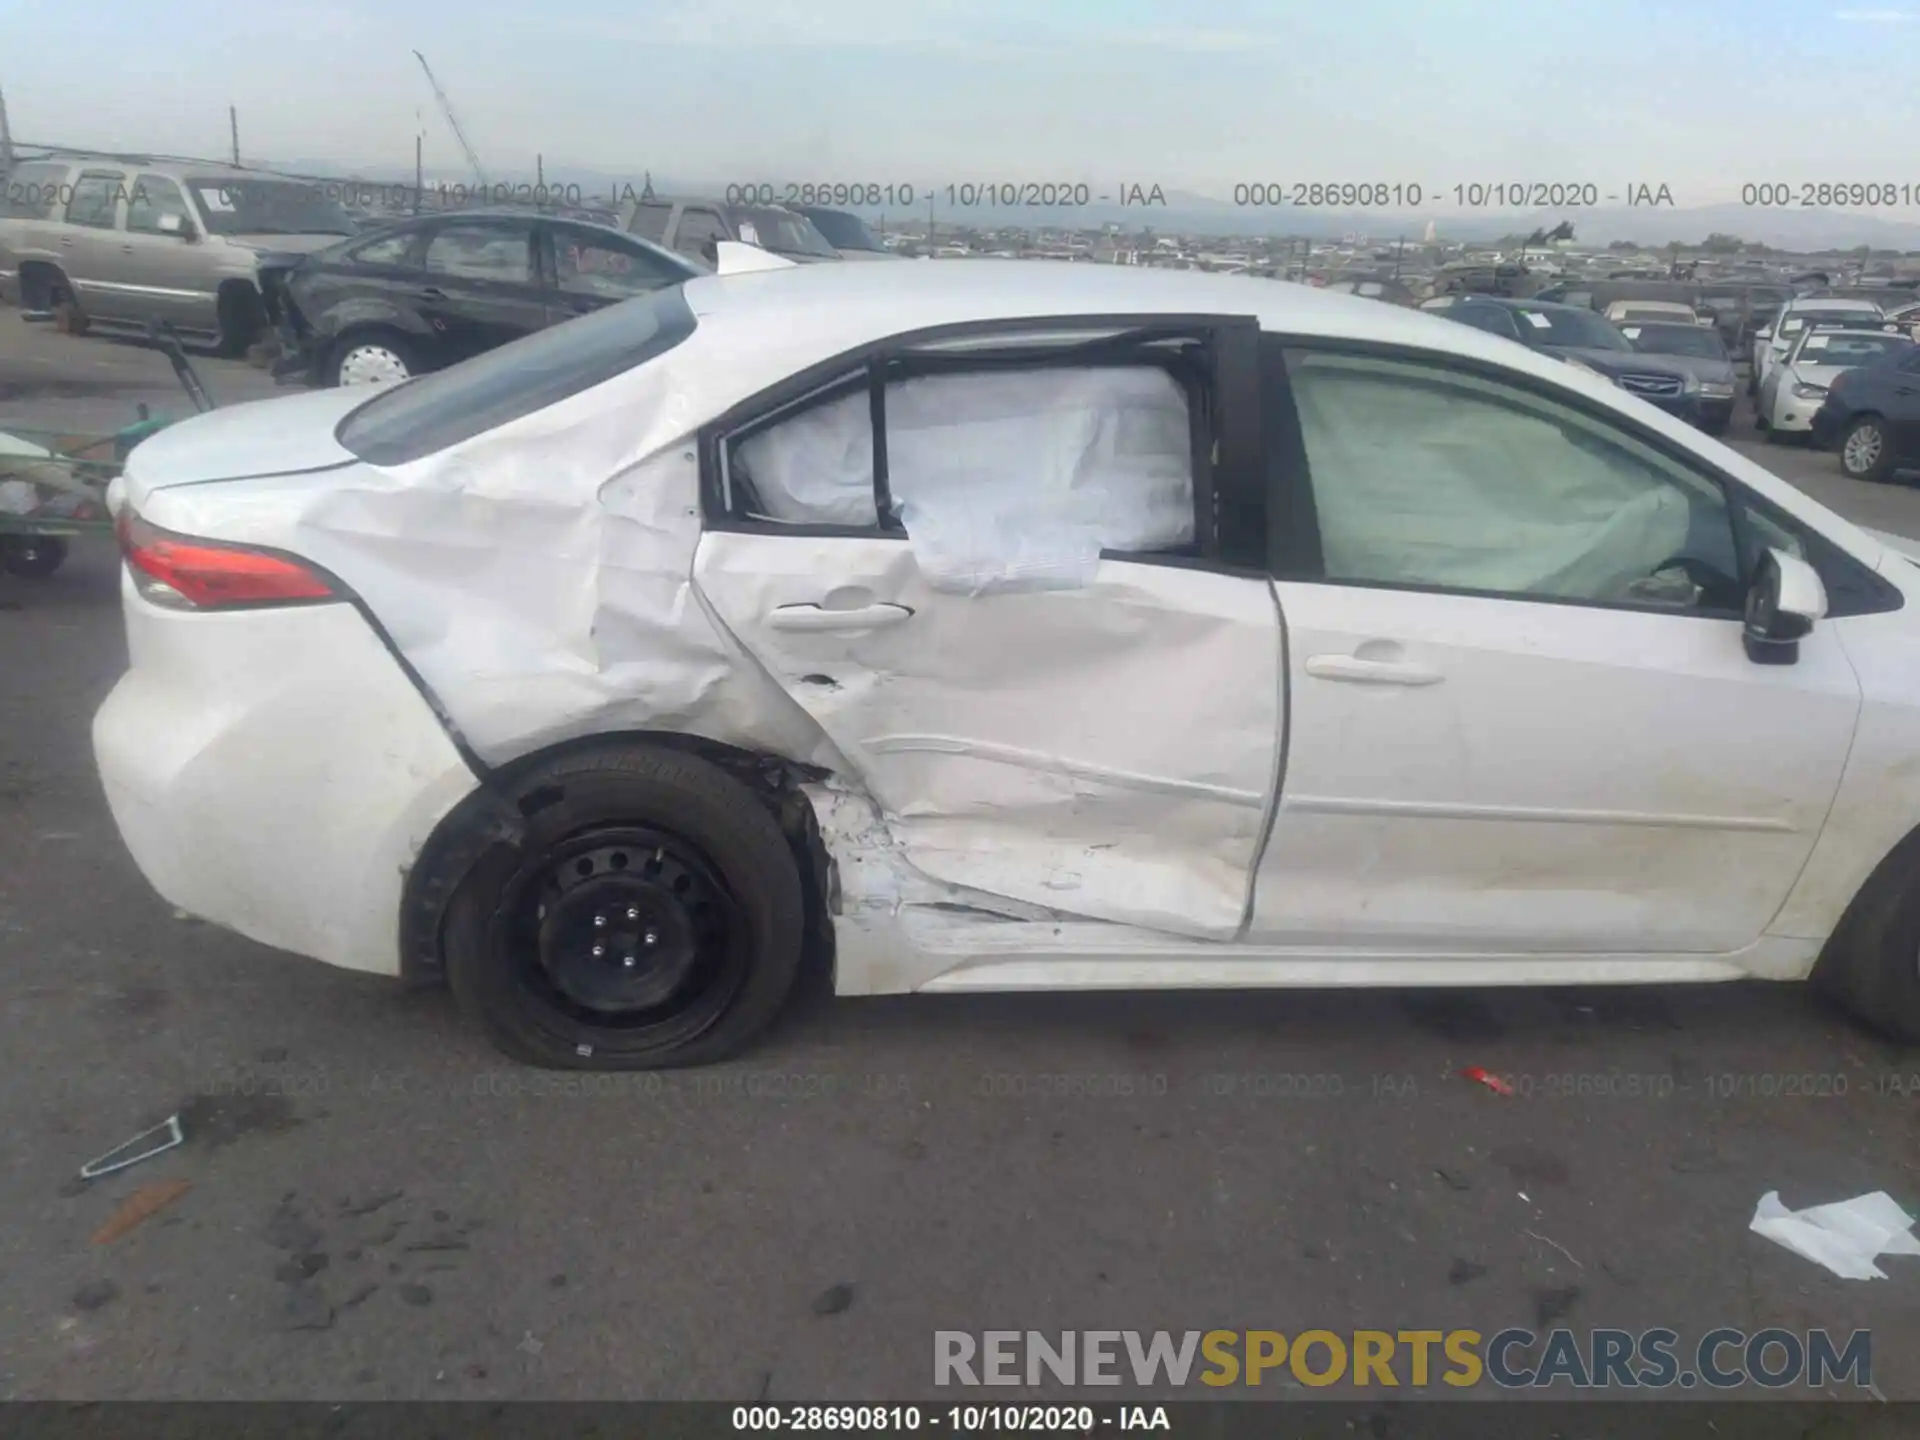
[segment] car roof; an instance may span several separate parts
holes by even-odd
[[[673,352],[677,363],[700,371],[702,386],[737,403],[791,377],[900,337],[953,326],[1009,324],[1055,318],[1098,325],[1115,318],[1248,316],[1268,332],[1378,344],[1483,361],[1565,385],[1569,381],[1560,362],[1438,315],[1345,293],[1264,278],[1142,267],[994,259],[939,259],[898,266],[818,265],[687,280],[682,291],[698,322],[693,335]]]

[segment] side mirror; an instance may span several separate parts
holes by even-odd
[[[1755,338],[1759,340],[1771,340],[1773,332],[1771,327],[1761,327],[1755,331]]]
[[[1827,596],[1818,572],[1805,561],[1779,549],[1770,549],[1760,560],[1745,606],[1743,641],[1748,658],[1758,664],[1793,664],[1798,660],[1798,643],[1827,612]]]
[[[170,212],[160,215],[157,220],[157,228],[162,233],[188,240],[194,238],[195,232],[193,227],[182,215]]]

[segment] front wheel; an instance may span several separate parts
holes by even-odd
[[[528,829],[519,845],[500,844],[481,858],[453,898],[444,934],[447,975],[458,1002],[504,1052],[529,1064],[555,1069],[638,1070],[706,1064],[725,1058],[749,1044],[773,1021],[792,988],[802,956],[806,921],[804,889],[792,849],[769,807],[726,772],[691,754],[651,746],[623,745],[569,755],[539,767],[517,786]]]
[[[327,369],[327,383],[332,386],[366,385],[403,381],[420,372],[411,343],[397,335],[385,332],[363,332],[345,336],[333,346]]]
[[[1870,482],[1885,481],[1893,472],[1893,454],[1884,423],[1879,416],[1864,416],[1855,420],[1846,431],[1838,449],[1843,471],[1852,478]]]
[[[65,540],[57,536],[37,535],[0,535],[0,568],[17,577],[36,580],[49,577],[58,570],[67,558],[68,550]]]
[[[1920,1042],[1920,868],[1920,831],[1898,844],[1861,889],[1823,950],[1812,977],[1816,989],[1851,1013],[1864,1026],[1910,1043]]]

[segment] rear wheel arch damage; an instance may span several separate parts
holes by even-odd
[[[541,750],[495,770],[441,822],[411,865],[404,890],[400,926],[402,979],[415,988],[444,984],[475,942],[475,908],[488,906],[504,875],[564,842],[584,816],[607,821],[634,797],[686,793],[699,808],[711,803],[750,851],[757,828],[784,852],[777,863],[763,844],[756,872],[727,877],[738,890],[764,890],[792,912],[794,957],[774,957],[773,964],[795,970],[779,988],[782,1003],[792,982],[832,984],[837,875],[804,783],[824,777],[816,768],[698,737],[658,732],[627,732],[582,738]],[[644,798],[619,818],[673,832],[676,818]],[[507,1047],[538,1063],[565,1063],[565,1057],[541,1059],[510,1043]],[[611,1057],[580,1054],[579,1062],[603,1066]],[[756,1033],[780,1007],[777,1003],[751,1027]]]

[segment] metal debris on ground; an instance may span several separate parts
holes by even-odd
[[[79,1172],[81,1180],[91,1180],[124,1169],[183,1144],[184,1136],[178,1113],[82,1166]],[[165,1134],[165,1138],[157,1143],[149,1143],[154,1137]]]

